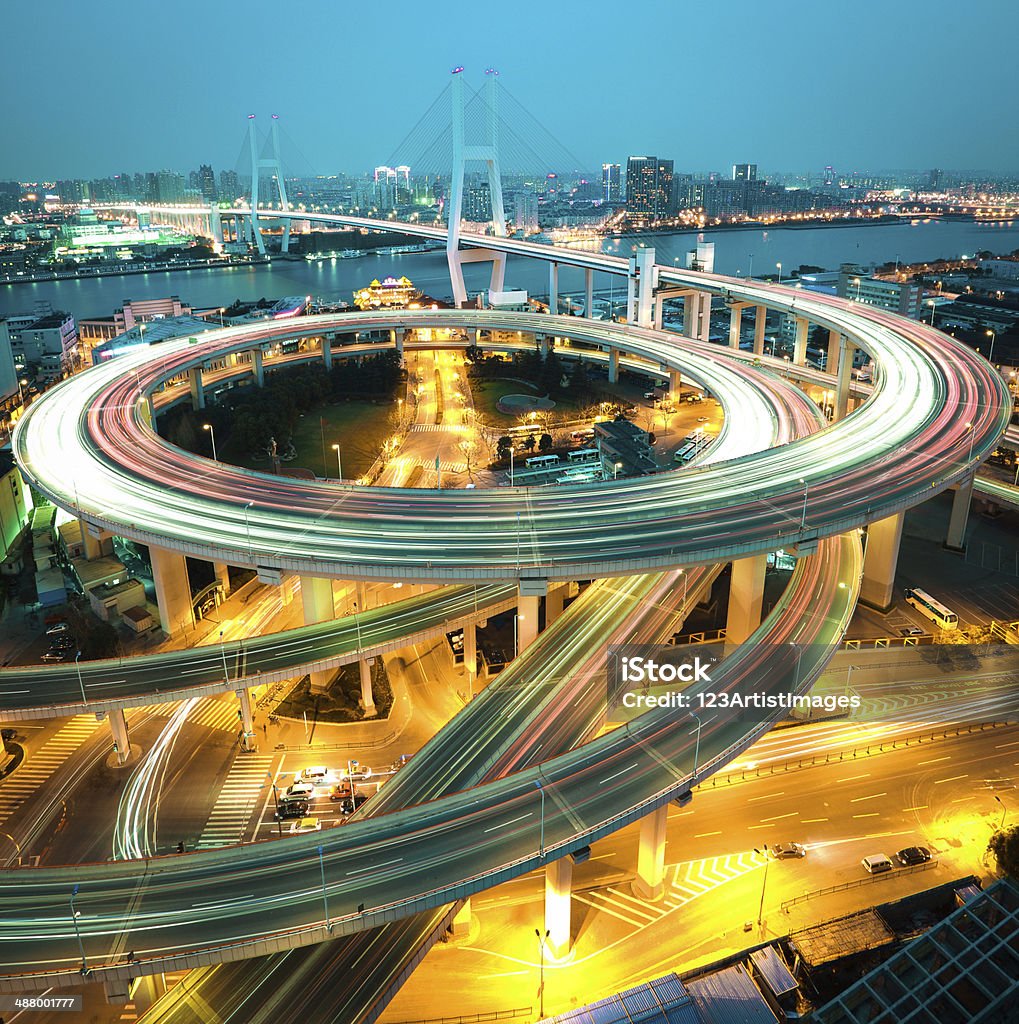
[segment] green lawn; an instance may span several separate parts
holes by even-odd
[[[509,424],[516,423],[517,415],[503,413],[497,408],[497,404],[504,396],[512,394],[525,394],[534,395],[538,394],[537,389],[520,381],[499,378],[483,380],[471,378],[471,387],[475,408],[487,421],[496,424]]]
[[[395,405],[387,402],[378,404],[358,400],[319,407],[309,411],[299,419],[292,439],[298,455],[294,460],[282,463],[285,468],[305,468],[320,476],[335,478],[337,474],[336,452],[330,447],[335,443],[340,443],[343,475],[347,481],[362,476],[372,465],[384,439],[394,433],[393,416]],[[222,458],[237,465],[264,472],[271,469],[269,459],[252,460],[249,453],[239,453],[226,446]]]

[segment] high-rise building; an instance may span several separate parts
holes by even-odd
[[[602,199],[606,202],[617,202],[621,199],[620,165],[616,163],[603,163],[602,168]]]
[[[665,218],[674,209],[672,184],[673,172],[673,161],[650,156],[630,156],[627,163],[626,188],[626,212],[635,218],[654,222]]]
[[[527,231],[537,231],[539,226],[538,211],[538,197],[534,192],[517,191],[514,196],[514,225],[518,230]]]
[[[226,202],[233,203],[241,194],[241,186],[238,174],[233,170],[224,170],[220,172],[219,181],[219,193]]]
[[[463,209],[463,217],[466,221],[479,223],[491,221],[492,217],[492,210],[490,189],[487,182],[483,182],[467,189],[464,196]]]
[[[943,171],[939,168],[934,168],[929,171],[928,178],[928,187],[933,190],[940,187]]]
[[[745,164],[734,164],[732,171],[732,181],[752,182],[757,180],[757,164],[743,163]]]
[[[824,186],[831,186],[835,184],[835,171],[832,165],[827,165],[824,170]]]
[[[198,173],[198,187],[200,190],[204,201],[211,204],[215,202],[218,197],[214,172],[212,166],[204,164],[200,166]]]

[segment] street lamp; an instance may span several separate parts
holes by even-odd
[[[272,787],[274,798],[274,807],[276,812],[275,816],[276,818],[279,836],[282,837],[282,820],[279,814],[279,799],[278,790],[274,776],[267,772],[266,777]]]
[[[543,934],[539,929],[535,929],[535,934],[538,938],[540,963],[539,984],[539,1017],[543,1019],[545,1015],[544,1010],[544,962],[545,944],[550,935],[550,930],[546,929]]]
[[[934,327],[934,321],[936,305],[936,301],[930,298],[929,303],[931,311],[930,316],[930,326]]]
[[[229,686],[230,682],[225,651],[224,636],[224,632],[221,628],[219,632],[219,636],[225,683]]]
[[[616,461],[613,466],[613,480],[617,479],[619,469],[622,468],[622,463]]]
[[[973,448],[975,437],[974,424],[971,422],[966,422],[966,428],[970,434],[970,442],[967,463],[973,460],[972,459]]]
[[[75,665],[80,688],[82,697],[83,704],[87,704],[87,700],[81,672],[79,660],[81,656],[81,651],[77,650],[75,658]]]
[[[215,439],[214,429],[212,425],[208,423],[203,423],[203,430],[208,431],[210,434],[213,461],[218,461]]]
[[[857,292],[856,297],[856,301],[860,301],[862,283],[861,278],[857,277],[852,280],[852,283],[856,285]]]
[[[697,724],[696,726],[695,747],[693,769],[693,777],[696,778],[699,761],[699,747],[702,722],[699,716],[694,712],[690,710],[690,715],[694,718]]]
[[[993,364],[993,351],[996,338],[996,331],[993,329],[987,329],[985,333],[991,337],[991,342],[987,361]]]
[[[248,511],[253,506],[253,501],[249,501],[243,508],[246,531],[249,561],[253,561],[252,546],[250,523],[248,515]]]
[[[318,845],[317,850],[320,864],[322,891],[323,898],[326,928],[331,934],[331,923],[329,917],[329,912],[324,863],[324,854],[323,845]]]
[[[999,796],[995,795],[994,799],[1002,808],[1002,817],[997,830],[1001,831],[1003,828],[1007,814],[1007,809]]]
[[[763,933],[763,910],[766,888],[768,869],[770,863],[769,848],[767,844],[763,844],[763,851],[754,848],[755,854],[762,855],[765,859],[765,865],[763,882],[757,922]]]
[[[805,530],[807,503],[809,484],[804,478],[800,478],[799,482],[804,485],[803,503],[802,507],[800,528],[801,532]]]
[[[540,780],[535,780],[535,785],[539,792],[541,800],[540,817],[539,857],[543,859],[545,854],[544,847],[544,826],[545,798],[544,789]]]
[[[341,448],[338,443],[334,443],[331,447],[336,452],[338,477],[341,482],[343,478],[342,472],[341,457]]]
[[[749,264],[747,276],[748,281],[752,279],[752,271],[754,254],[749,252]]]
[[[682,578],[683,582],[682,609],[682,613],[685,615],[687,603],[687,587],[688,581],[687,574],[685,569],[681,569],[679,572]]]
[[[81,971],[82,976],[88,974],[87,963],[82,938],[77,919],[81,912],[74,909],[74,900],[79,891],[79,885],[75,884],[70,897],[70,909],[71,917],[78,943],[82,962]]]
[[[514,446],[511,440],[510,453],[510,481],[511,487],[514,486]]]
[[[782,282],[782,263],[777,261],[776,266],[778,273],[778,279],[777,283],[780,285]]]

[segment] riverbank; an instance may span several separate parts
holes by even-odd
[[[84,280],[107,277],[157,273],[167,273],[198,269],[212,269],[217,270],[266,264],[271,261],[270,256],[259,256],[245,257],[225,257],[196,260],[114,264],[95,267],[82,267],[75,270],[50,271],[25,274],[0,276],[0,284],[34,284],[46,282]]]

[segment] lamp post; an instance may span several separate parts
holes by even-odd
[[[687,589],[688,581],[687,574],[685,569],[681,569],[680,572],[683,582],[682,607],[682,613],[685,615],[687,604]]]
[[[993,329],[987,329],[985,333],[992,338],[991,340],[988,357],[988,362],[993,363],[993,351],[996,338],[996,331]]]
[[[80,666],[81,651],[77,650],[75,658],[75,666],[82,698],[83,704],[87,704],[87,699]]]
[[[931,312],[930,313],[930,326],[934,327],[934,319],[935,315],[936,303],[934,299],[930,299],[929,302]]]
[[[619,462],[615,462],[613,466],[613,479],[616,480],[618,476],[618,471],[623,464]]]
[[[860,302],[862,282],[860,277],[856,277],[851,282],[856,285],[857,294],[856,292],[856,301]]]
[[[539,929],[535,929],[535,934],[538,939],[540,964],[539,971],[539,1017],[543,1019],[545,1015],[544,1010],[544,955],[546,942],[550,935],[550,930],[546,929],[543,934]]]
[[[511,487],[514,486],[514,446],[511,439],[510,454],[510,481]]]
[[[778,273],[778,279],[777,283],[781,286],[782,280],[782,263],[777,261],[776,265]]]
[[[266,776],[272,788],[274,799],[275,816],[276,818],[279,836],[282,837],[282,821],[279,815],[279,797],[275,779],[272,774],[267,772]]]
[[[81,958],[81,972],[83,976],[88,974],[87,962],[84,949],[83,942],[78,923],[78,917],[80,912],[75,910],[74,903],[75,898],[79,891],[79,885],[75,884],[70,897],[70,909],[71,917],[79,947]]]
[[[225,651],[224,636],[224,632],[221,628],[219,632],[219,636],[225,683],[229,686],[229,676]]]
[[[212,425],[208,423],[203,423],[203,430],[210,432],[210,437],[212,449],[212,455],[213,461],[218,461],[216,446],[214,429]]]
[[[535,780],[535,785],[539,792],[541,801],[540,814],[539,857],[544,859],[544,827],[545,799],[544,788],[540,780]]]
[[[974,425],[971,421],[966,423],[966,428],[969,432],[970,436],[970,441],[967,462],[968,463],[972,461],[972,456],[975,437]]]
[[[763,855],[765,859],[764,875],[757,923],[763,934],[763,910],[766,888],[768,869],[770,863],[769,848],[767,844],[763,844],[763,851],[755,848],[754,852],[759,855]]]
[[[754,254],[749,252],[749,263],[747,277],[748,281],[752,279],[752,271]]]
[[[248,551],[249,561],[253,561],[252,544],[249,518],[248,513],[254,502],[250,501],[245,505],[243,510],[244,514]]]
[[[700,718],[695,712],[691,711],[690,715],[695,719],[696,723],[695,749],[694,753],[693,774],[694,778],[696,778],[699,762],[699,747],[702,722]]]
[[[317,850],[320,864],[322,892],[324,906],[325,920],[327,931],[331,932],[331,923],[329,917],[329,912],[324,863],[324,856],[323,845],[318,845]]]
[[[341,448],[338,443],[334,443],[331,447],[336,453],[338,478],[341,482],[343,478],[342,472],[341,457]]]
[[[803,501],[802,507],[800,529],[802,533],[805,529],[807,504],[809,485],[807,481],[803,478],[799,478],[799,482],[803,484],[804,488]]]
[[[1002,831],[1007,815],[1007,809],[999,796],[995,795],[994,799],[1002,808],[1002,815],[1001,820],[999,823],[997,831]]]

